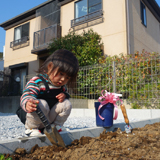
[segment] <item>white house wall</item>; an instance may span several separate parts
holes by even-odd
[[[93,26],[85,28],[83,29],[87,30],[91,28],[96,32],[101,35],[102,39],[102,41],[104,44],[104,54],[110,55],[114,55],[122,53],[126,54],[127,53],[127,49],[126,44],[127,46],[126,39],[126,20],[125,1],[123,0],[103,0],[103,8],[104,14],[103,12],[104,22],[102,23],[93,25]],[[73,1],[61,7],[61,20],[62,32],[62,36],[66,35],[71,27],[71,20],[75,19],[74,18],[74,2],[76,2],[77,1]],[[82,29],[77,32],[80,33],[84,30]]]

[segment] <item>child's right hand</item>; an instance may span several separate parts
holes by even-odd
[[[37,100],[35,100],[31,98],[31,99],[28,100],[26,104],[26,108],[27,112],[30,112],[28,113],[36,111],[37,104],[40,102]]]

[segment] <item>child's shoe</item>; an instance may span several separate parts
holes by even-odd
[[[56,125],[56,130],[57,128],[58,132],[64,132],[69,131],[69,129],[64,127],[65,126],[62,126]]]
[[[42,136],[43,135],[39,129],[26,129],[25,132],[26,135],[29,136]]]
[[[58,131],[59,132],[64,132],[69,131],[69,129],[64,127],[65,126],[56,125],[52,124],[51,126],[53,127],[56,126],[56,128]]]

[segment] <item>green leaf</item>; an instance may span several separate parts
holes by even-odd
[[[3,154],[0,154],[0,160],[5,160],[5,158]]]
[[[11,159],[13,158],[9,157],[5,160],[13,160]]]

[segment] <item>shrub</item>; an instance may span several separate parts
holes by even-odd
[[[110,57],[110,59],[115,62],[116,78],[116,92],[122,93],[123,94],[123,98],[126,98],[130,100],[130,102],[134,103],[134,109],[136,105],[136,107],[139,108],[138,106],[149,108],[153,107],[154,108],[159,108],[160,106],[160,101],[158,100],[160,95],[160,80],[159,82],[160,76],[160,54],[155,52],[151,53],[143,50],[142,53],[136,52],[135,54],[127,55],[120,54],[120,56],[116,56]],[[105,60],[108,61],[108,59]]]
[[[101,47],[103,43],[101,43],[101,39],[100,35],[99,35],[91,29],[87,31],[83,30],[84,31],[80,34],[77,34],[77,33],[73,31],[69,31],[69,33],[65,36],[58,39],[53,39],[53,41],[49,46],[49,50],[51,55],[55,50],[60,49],[66,49],[73,52],[77,58],[80,66],[85,66],[94,64],[98,63],[98,60],[101,56],[102,58],[102,52]]]
[[[105,89],[110,92],[122,93],[123,99],[125,98],[132,103],[132,108],[138,108],[142,107],[151,108],[160,108],[160,101],[158,97],[160,96],[160,57],[159,53],[151,53],[143,51],[140,53],[136,52],[135,54],[129,55],[120,54],[119,56],[108,56],[107,58],[101,57],[99,60],[99,65],[94,65],[82,68],[80,70],[78,78],[78,84],[77,86],[79,94],[92,99],[96,99],[100,96],[101,90]],[[113,61],[116,64],[114,69]],[[114,71],[115,70],[115,79],[114,76]],[[113,89],[115,85],[115,90]]]

